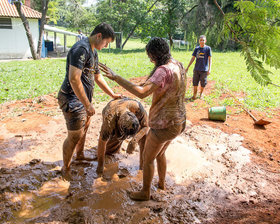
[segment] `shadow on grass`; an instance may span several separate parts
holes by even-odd
[[[145,52],[145,49],[143,48],[131,49],[127,50],[123,49],[125,50],[117,49],[110,49],[106,48],[108,49],[102,49],[102,52],[105,53],[121,54],[125,54],[136,53],[141,53]]]
[[[145,52],[145,48],[140,48],[125,50],[127,49],[120,50],[122,49],[113,49],[105,48],[107,49],[102,49],[102,52],[105,53],[123,54],[137,53],[141,53]],[[184,52],[188,50],[186,49],[182,49],[184,48],[180,49],[177,48],[173,49],[170,51],[177,52]]]

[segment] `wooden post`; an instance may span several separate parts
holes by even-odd
[[[57,47],[56,42],[56,32],[54,32],[54,49],[58,48]]]
[[[66,45],[67,47],[66,40],[66,34],[64,34],[64,54],[66,51]]]

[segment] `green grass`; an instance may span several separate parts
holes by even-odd
[[[18,99],[31,98],[57,91],[62,81],[65,74],[65,59],[45,59],[34,61],[35,60],[21,61],[16,61],[6,62],[0,63],[0,103],[4,102]]]
[[[228,89],[235,92],[244,92],[246,97],[242,100],[248,108],[252,108],[265,111],[268,108],[276,108],[280,106],[280,88],[271,85],[265,86],[261,86],[255,82],[246,69],[245,63],[240,53],[236,52],[219,53],[213,52],[213,61],[212,72],[208,79],[215,81],[215,89],[211,91],[210,95],[205,96],[205,100],[210,106],[225,105],[234,105],[233,99],[229,98],[216,102],[220,95]],[[27,98],[31,98],[57,91],[59,88],[65,76],[65,69],[66,59],[44,59],[37,61],[30,60],[28,61],[18,61],[4,62],[0,63],[0,103],[13,100]],[[131,39],[122,51],[114,48],[114,44],[111,45],[110,49],[105,49],[99,52],[99,61],[105,63],[120,75],[127,79],[135,77],[147,76],[153,67],[148,58],[144,50],[145,44],[135,39]],[[187,66],[191,57],[192,52],[180,49],[171,50],[173,57]],[[96,86],[95,91],[95,100],[102,101],[110,99]],[[273,74],[271,76],[273,83],[280,85],[279,70],[272,70]],[[186,94],[188,96],[192,96],[192,87],[189,87]],[[188,76],[192,76],[193,64],[189,71]],[[108,80],[109,86],[114,87],[116,84]],[[148,98],[146,102],[150,103],[152,98]]]

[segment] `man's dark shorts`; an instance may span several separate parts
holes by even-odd
[[[77,98],[59,91],[58,96],[58,103],[62,111],[66,121],[66,125],[68,130],[78,130],[84,127],[87,118],[87,114],[85,109],[83,105]]]
[[[201,87],[205,87],[207,83],[207,71],[200,71],[194,70],[193,73],[193,86],[198,86],[199,82],[200,82]]]

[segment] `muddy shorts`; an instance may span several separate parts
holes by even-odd
[[[185,120],[182,124],[176,124],[164,129],[150,129],[151,133],[158,138],[161,143],[172,140],[182,133],[184,131],[186,124]]]
[[[119,152],[120,149],[123,142],[123,140],[118,139],[116,136],[116,135],[112,136],[111,136],[108,141],[106,145],[106,154],[111,155],[116,153]]]
[[[205,87],[207,83],[207,71],[200,71],[194,70],[193,73],[193,86],[198,86],[199,82],[200,82],[201,87]]]
[[[78,130],[84,127],[87,118],[87,114],[85,109],[83,105],[77,98],[59,91],[58,96],[58,103],[66,121],[66,125],[68,130]]]

